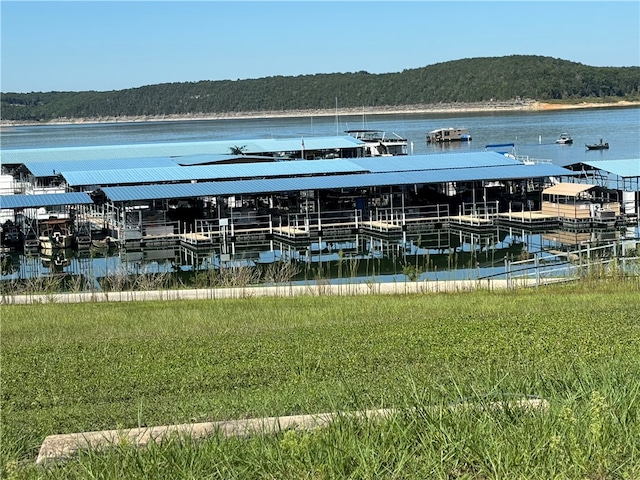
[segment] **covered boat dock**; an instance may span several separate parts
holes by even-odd
[[[628,222],[639,221],[640,205],[640,159],[622,159],[620,160],[582,161],[564,166],[569,170],[577,173],[572,177],[574,181],[590,184],[609,190],[616,190],[622,211]]]
[[[150,170],[67,172],[62,174],[69,187],[79,189],[89,188],[100,181],[102,186],[92,191],[94,213],[117,241],[143,240],[152,234],[178,237],[182,242],[200,246],[218,243],[273,239],[294,244],[318,240],[338,241],[359,232],[386,238],[403,238],[409,233],[419,233],[453,223],[475,231],[491,228],[500,210],[508,207],[510,195],[514,198],[538,190],[549,184],[549,178],[572,173],[554,165],[526,165],[494,152],[414,156],[388,159],[296,160],[276,163],[197,167],[170,167]]]
[[[486,151],[372,158],[357,156],[358,140],[351,137],[267,140],[258,148],[248,142],[199,142],[177,145],[82,147],[2,152],[3,168],[12,166],[21,188],[53,188],[66,193],[83,193],[91,199],[75,206],[78,229],[86,231],[90,237],[98,232],[105,232],[116,243],[130,245],[175,242],[208,249],[211,245],[279,241],[295,244],[312,241],[338,242],[362,233],[386,239],[400,239],[452,225],[474,232],[482,232],[500,222],[500,213],[515,210],[514,206],[539,201],[540,192],[558,178],[575,176],[573,171],[551,164],[527,164],[501,153]],[[304,158],[311,152],[324,152],[322,159],[294,159],[278,156],[300,146],[306,148]],[[337,154],[351,146],[354,157],[331,159],[329,153]],[[235,147],[246,147],[247,153],[220,153]],[[11,208],[6,197],[0,196],[0,209]],[[159,156],[142,156],[153,152]]]

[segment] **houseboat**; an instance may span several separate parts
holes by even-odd
[[[448,127],[450,128],[444,128],[438,129],[431,131],[427,134],[426,139],[427,143],[437,143],[459,141],[471,141],[472,139],[471,135],[466,128]]]
[[[368,157],[407,155],[408,140],[394,133],[392,137],[387,137],[385,131],[364,129],[358,129],[356,130],[347,130],[345,133],[364,142],[364,155]]]
[[[67,218],[51,218],[42,222],[42,229],[39,236],[40,248],[43,250],[65,249],[73,246],[75,238],[72,227],[72,221]]]

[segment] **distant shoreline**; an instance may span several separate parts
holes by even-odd
[[[122,123],[158,122],[165,121],[212,120],[267,118],[329,117],[366,114],[371,115],[398,114],[460,113],[508,111],[547,111],[577,109],[624,107],[640,106],[640,101],[626,101],[603,103],[594,103],[584,102],[572,104],[548,103],[533,101],[515,101],[507,102],[458,103],[398,106],[368,107],[364,109],[356,108],[345,108],[334,110],[327,109],[267,111],[211,113],[150,116],[134,116],[83,118],[61,118],[43,122],[25,122],[0,119],[0,127],[8,127],[46,125],[68,125]]]

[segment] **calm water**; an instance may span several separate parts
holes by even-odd
[[[415,154],[437,153],[443,149],[482,150],[487,143],[516,143],[517,154],[538,158],[550,159],[559,165],[591,159],[619,159],[640,158],[640,108],[634,107],[547,112],[517,112],[486,114],[416,114],[258,119],[210,120],[84,125],[36,126],[15,127],[2,132],[1,143],[3,149],[169,142],[272,138],[342,135],[344,130],[364,127],[386,131],[389,136],[394,132],[410,140],[410,150]],[[428,145],[425,140],[426,133],[434,129],[449,126],[467,127],[473,135],[473,141],[450,146]],[[607,151],[586,151],[584,144],[598,142],[602,138],[611,145]],[[574,145],[556,145],[555,140],[563,132],[569,132],[574,139]]]
[[[455,150],[460,151],[483,150],[487,143],[515,143],[518,154],[541,159],[548,159],[559,165],[588,160],[627,159],[640,159],[640,107],[629,108],[597,109],[551,112],[517,112],[486,114],[414,114],[258,119],[210,120],[82,125],[30,126],[3,129],[0,140],[3,149],[122,144],[268,138],[281,138],[341,135],[346,129],[367,128],[387,131],[388,136],[394,132],[410,140],[410,153],[424,154]],[[30,278],[55,272],[80,273],[93,279],[115,273],[170,272],[219,266],[226,260],[240,264],[269,263],[282,258],[291,258],[316,265],[337,260],[336,252],[326,252],[326,245],[315,245],[304,251],[293,252],[278,248],[274,251],[242,252],[231,258],[214,251],[194,255],[179,247],[138,252],[119,252],[108,256],[92,253],[66,252],[65,263],[54,267],[49,258],[15,255],[8,269],[5,264],[0,279]],[[426,273],[421,278],[476,278],[501,271],[501,261],[492,261],[508,252],[517,255],[524,250],[534,252],[556,247],[554,237],[541,233],[527,233],[496,229],[481,236],[472,237],[460,232],[449,232],[439,247],[445,248],[449,245],[461,253],[478,250],[478,258],[470,269],[458,264],[455,272]],[[416,250],[415,245],[379,244],[374,241],[360,238],[360,244],[351,254],[362,266],[383,259],[389,260],[383,273],[378,270],[376,278],[381,281],[403,280],[403,267],[407,261],[405,254],[436,255],[440,248]],[[426,144],[425,136],[428,131],[448,126],[467,127],[473,136],[472,142],[444,146]],[[585,143],[597,143],[601,138],[610,144],[610,150],[586,152]],[[568,132],[574,139],[574,145],[556,145],[555,140],[563,132]],[[630,229],[628,237],[638,237],[638,229]],[[618,238],[620,232],[604,235],[612,240]],[[595,239],[603,239],[601,232],[590,236]],[[576,237],[575,243],[583,242],[584,236]]]

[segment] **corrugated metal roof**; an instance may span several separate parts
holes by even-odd
[[[147,168],[176,167],[176,162],[170,157],[149,157],[145,158],[137,158],[131,159],[123,158],[92,160],[79,160],[67,161],[45,162],[25,162],[25,166],[35,177],[46,177],[61,173],[79,171],[118,170],[134,168]]]
[[[271,156],[251,155],[208,155],[200,154],[198,155],[194,155],[179,157],[173,157],[172,160],[177,164],[183,166],[190,166],[212,164],[239,163],[248,163],[271,162],[279,161],[275,157]]]
[[[106,187],[102,189],[108,198],[113,202],[144,200],[160,198],[178,198],[219,196],[311,190],[421,184],[449,182],[491,180],[502,180],[556,176],[570,176],[576,174],[561,167],[549,164],[525,165],[521,164],[507,167],[481,167],[470,169],[455,169],[342,175],[330,175],[326,176],[233,181],[113,187]]]
[[[319,160],[315,161],[297,160],[263,163],[211,165],[183,167],[179,166],[158,168],[86,171],[63,172],[63,176],[68,184],[72,187],[97,185],[106,186],[110,185],[141,184],[171,182],[187,182],[195,180],[238,179],[284,176],[318,175],[361,172],[362,168],[346,160]]]
[[[363,172],[379,173],[479,168],[486,167],[498,167],[509,168],[522,165],[522,163],[495,152],[480,151],[454,154],[440,154],[370,158],[323,160],[296,160],[265,163],[232,164],[216,165],[202,165],[187,167],[172,167],[156,168],[84,171],[63,172],[63,176],[69,185],[74,187],[98,185],[102,186],[215,180],[224,179],[244,179],[283,176],[289,177],[318,174],[322,175]]]
[[[212,164],[261,162],[266,161],[273,162],[278,161],[272,157],[251,156],[245,155],[220,155],[201,154],[181,157],[158,157],[102,159],[96,160],[80,160],[45,162],[28,162],[23,165],[36,177],[47,177],[65,172],[109,170],[118,170],[136,168],[154,168],[173,167],[177,165],[188,166]]]
[[[303,137],[293,139],[257,139],[196,142],[173,142],[146,144],[109,145],[28,149],[0,150],[0,162],[5,165],[12,164],[24,164],[28,162],[55,162],[97,160],[116,158],[172,157],[205,154],[221,155],[229,154],[232,148],[243,147],[244,154],[274,153],[284,151],[298,151],[302,150]],[[305,150],[323,150],[353,148],[363,145],[363,142],[350,136],[304,137]]]
[[[586,165],[592,168],[608,172],[623,178],[640,177],[640,159],[620,159],[618,160],[584,161],[569,165],[566,168],[574,169],[581,168],[581,165]]]
[[[596,185],[574,183],[560,183],[543,190],[543,194],[557,195],[574,196],[580,193],[588,190],[596,186]]]
[[[522,162],[493,151],[480,151],[476,152],[450,153],[406,156],[380,157],[371,157],[352,159],[350,161],[372,172],[383,172],[429,170],[451,169],[458,168],[472,168],[492,166],[505,166],[522,165]]]
[[[93,203],[92,199],[87,193],[79,192],[70,192],[72,193],[52,194],[47,194],[27,195],[23,194],[15,195],[0,195],[0,209],[35,208],[50,206],[65,205],[74,205],[89,204]]]

